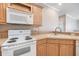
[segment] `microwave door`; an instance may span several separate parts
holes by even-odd
[[[14,24],[12,23],[17,24],[27,24],[28,15],[27,17],[26,13],[21,12],[17,11],[14,9],[8,9],[7,12],[7,23],[11,23]]]

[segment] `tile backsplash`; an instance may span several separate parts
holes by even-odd
[[[8,36],[8,30],[26,30],[30,29],[31,31],[32,27],[33,26],[21,25],[17,25],[7,24],[5,25],[0,25],[0,38],[7,38]]]
[[[5,25],[0,25],[0,31],[3,30],[14,30],[12,29],[16,30],[25,29],[23,30],[27,29],[31,29],[32,27],[33,26],[21,25],[17,25],[7,24]]]

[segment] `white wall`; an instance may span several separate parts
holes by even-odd
[[[77,27],[76,32],[79,32],[79,19],[76,20],[76,25]]]
[[[50,31],[54,31],[55,27],[59,26],[58,25],[58,21],[59,23],[58,18],[58,12],[52,8],[44,8],[43,10],[43,14],[42,25],[43,26],[39,27],[39,31],[45,32]]]
[[[60,28],[62,29],[62,32],[66,31],[65,30],[65,24],[66,16],[64,15],[60,16],[59,17]]]
[[[75,19],[71,16],[70,15],[66,15],[66,32],[72,32],[76,30],[77,28],[77,24],[76,26],[77,22],[76,24],[76,19]]]
[[[77,28],[79,31],[79,18],[77,21]]]

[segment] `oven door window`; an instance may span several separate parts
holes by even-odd
[[[14,56],[18,56],[26,53],[26,54],[30,52],[31,52],[31,47],[24,47],[26,48],[22,48],[14,51]]]

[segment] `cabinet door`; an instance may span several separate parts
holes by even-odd
[[[0,24],[5,23],[6,19],[6,4],[4,3],[0,3]]]
[[[8,29],[5,30],[1,31],[0,32],[0,38],[8,38]]]
[[[37,56],[46,56],[46,44],[40,44],[38,45],[37,46]]]
[[[47,44],[47,56],[59,56],[59,45],[57,44]]]
[[[33,16],[34,21],[33,22],[35,26],[40,26],[42,22],[42,8],[41,8],[37,6],[32,6],[32,11],[34,18]]]
[[[75,49],[74,45],[60,45],[60,56],[73,56],[74,54],[74,47]]]
[[[0,46],[0,57],[2,55],[1,48]]]
[[[76,56],[79,56],[79,41],[77,39],[76,44]]]
[[[22,3],[11,3],[10,2],[9,7],[12,8],[22,11],[27,12],[31,12],[31,6],[26,4],[26,5]]]

